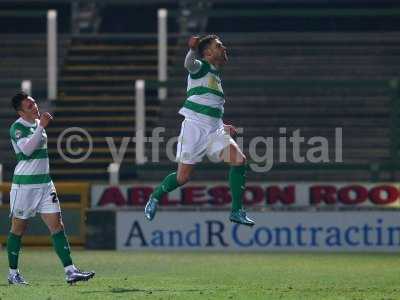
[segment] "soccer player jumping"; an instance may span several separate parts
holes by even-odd
[[[9,284],[27,284],[18,269],[18,260],[22,237],[27,227],[28,219],[34,217],[36,213],[40,213],[42,219],[50,231],[55,251],[63,264],[66,276],[66,281],[71,284],[78,281],[86,281],[94,276],[95,272],[84,272],[75,267],[71,259],[70,248],[64,229],[59,202],[55,188],[49,174],[49,161],[47,147],[47,137],[45,129],[53,118],[48,112],[40,114],[35,100],[23,92],[19,92],[12,99],[12,105],[20,117],[12,125],[10,129],[11,142],[18,162],[14,171],[10,195],[10,206],[11,228],[7,242],[7,248],[9,263],[9,273],[8,280]]]
[[[246,158],[231,136],[236,134],[236,129],[231,125],[224,124],[222,118],[224,110],[223,106],[225,101],[219,71],[228,61],[226,49],[217,35],[208,35],[202,38],[190,37],[188,44],[190,49],[185,59],[184,65],[189,73],[187,81],[187,98],[179,112],[185,118],[181,126],[180,135],[178,139],[177,153],[178,169],[167,176],[151,195],[145,207],[145,215],[148,220],[152,220],[155,216],[158,202],[167,193],[188,182],[195,166],[206,154],[214,160],[221,160],[230,164],[229,181],[232,198],[232,210],[230,216],[230,221],[249,226],[254,226],[254,221],[247,217],[242,205],[242,198],[245,188],[245,180]],[[197,59],[198,55],[202,59]]]

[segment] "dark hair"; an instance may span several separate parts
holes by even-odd
[[[29,96],[28,94],[23,91],[20,91],[12,98],[11,103],[14,109],[17,111],[21,110],[21,105],[22,101],[28,98]]]
[[[209,34],[211,35],[207,35],[201,38],[198,45],[198,52],[201,57],[204,57],[204,51],[206,50],[213,40],[219,39],[219,37],[218,36],[214,34]]]

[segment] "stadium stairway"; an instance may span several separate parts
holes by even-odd
[[[48,130],[50,136],[49,145],[53,178],[65,180],[88,179],[92,181],[108,179],[107,167],[113,160],[105,137],[112,137],[118,151],[124,137],[133,138],[135,134],[135,92],[134,87],[136,79],[157,80],[157,42],[156,35],[108,35],[98,34],[96,35],[82,35],[73,37],[61,74],[59,96],[55,104],[55,121]],[[63,131],[71,127],[80,127],[89,133],[93,141],[93,152],[86,160],[78,163],[70,163],[61,157],[57,148],[57,141]],[[158,113],[159,105],[155,89],[146,89],[146,125],[149,130],[153,127]],[[135,155],[134,143],[130,141],[122,164],[120,178],[124,180],[132,179],[136,176],[134,167]],[[88,141],[75,141],[72,145],[74,150],[81,146],[84,151],[88,149]],[[169,48],[171,58],[174,50],[173,41]],[[65,138],[61,144],[65,151]],[[70,155],[69,157],[78,158]]]
[[[400,52],[400,39],[398,33],[365,32],[361,33],[329,32],[272,32],[270,33],[232,33],[220,34],[228,49],[229,62],[222,72],[222,79],[226,100],[224,121],[244,129],[244,153],[249,156],[249,141],[255,137],[272,137],[274,141],[273,147],[267,147],[274,152],[274,166],[270,172],[248,172],[249,180],[334,180],[338,181],[355,180],[371,180],[371,173],[368,166],[390,162],[391,130],[390,132],[391,91],[388,84],[391,79],[399,76]],[[171,137],[179,134],[180,119],[177,113],[185,98],[185,79],[187,75],[183,67],[184,56],[187,50],[184,44],[177,54],[180,58],[170,79],[182,81],[181,86],[170,88],[168,100],[161,104],[159,125],[167,128],[166,137]],[[305,139],[300,148],[302,156],[312,147],[306,144],[311,137],[321,136],[326,138],[329,144],[329,160],[326,164],[329,170],[313,168],[311,163],[296,164],[292,155],[293,147],[289,139],[297,128]],[[160,163],[143,167],[139,174],[142,179],[161,178],[171,170],[175,168],[175,164],[167,159],[163,150]],[[193,179],[216,180],[224,180],[227,176],[226,167],[213,166],[211,173],[209,164],[204,164],[195,175]],[[335,157],[335,127],[342,128],[343,164],[333,164]],[[287,162],[292,165],[278,164],[279,144],[279,137],[287,137]],[[267,148],[264,143],[259,143],[256,152],[261,156],[265,154]],[[392,179],[391,174],[382,172],[380,180]],[[286,128],[285,134],[280,128]],[[259,166],[265,166],[265,160]]]
[[[16,163],[15,159],[15,155],[10,143],[9,132],[10,125],[15,121],[17,117],[10,104],[11,97],[21,88],[21,80],[31,80],[32,84],[32,95],[38,101],[43,110],[48,107],[48,103],[45,101],[47,97],[47,63],[46,59],[47,43],[46,34],[0,34],[0,55],[2,58],[0,62],[0,104],[2,108],[0,112],[0,163],[3,164],[3,180],[10,180]],[[60,34],[58,41],[58,59],[59,65],[62,65],[64,55],[69,43],[69,35]]]

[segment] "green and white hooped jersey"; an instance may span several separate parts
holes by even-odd
[[[179,113],[187,118],[204,122],[211,124],[221,123],[224,110],[223,106],[225,102],[220,76],[218,71],[210,64],[206,60],[201,60],[201,68],[196,74],[189,73],[187,81],[187,99],[184,103],[183,107],[180,109]]]
[[[18,142],[26,138],[30,138],[33,134],[38,126],[39,120],[36,120],[35,124],[32,124],[20,118],[14,122],[10,128],[11,143],[16,154],[17,164],[15,168],[12,183],[14,187],[38,188],[48,185],[51,180],[49,173],[49,161],[47,147],[47,136],[45,131],[43,128],[41,139],[39,144],[29,157],[23,153],[18,145]]]

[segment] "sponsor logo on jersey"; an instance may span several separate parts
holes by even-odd
[[[15,131],[15,135],[16,139],[20,139],[22,135],[22,132],[20,130],[16,129]]]
[[[209,88],[220,91],[221,90],[220,85],[221,85],[221,81],[215,76],[211,75],[209,78],[208,85]]]

